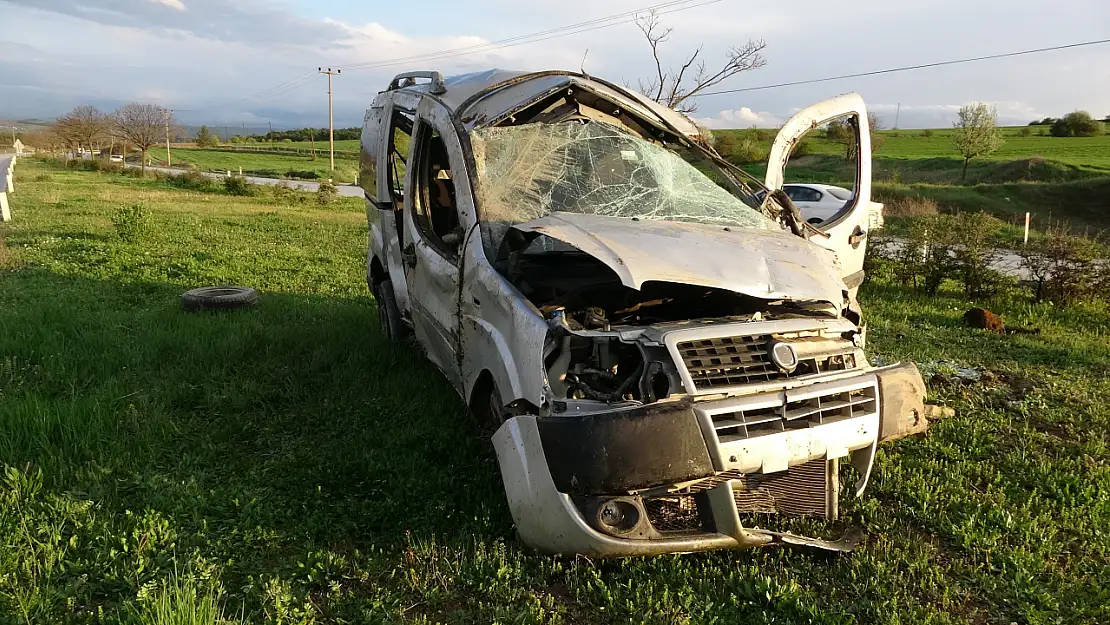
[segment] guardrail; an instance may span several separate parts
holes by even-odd
[[[7,195],[14,192],[14,168],[17,158],[14,153],[8,157],[0,154],[0,159],[7,160],[7,165],[0,168],[0,222],[11,221],[11,214]]]

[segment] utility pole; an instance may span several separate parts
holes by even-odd
[[[326,71],[319,66],[317,72],[328,75],[329,116],[329,141],[330,163],[330,168],[334,173],[334,128],[333,105],[333,100],[332,77],[341,74],[341,69],[332,70],[329,66]]]
[[[901,106],[900,101],[897,106],[896,115],[896,119],[894,125],[894,130],[897,130],[899,128],[900,114],[900,110]]]
[[[271,151],[273,150],[273,137],[272,122],[268,120],[269,129],[269,133],[268,135],[270,143]]]
[[[170,133],[169,124],[173,111],[172,109],[165,109],[165,132],[167,156],[167,167],[171,167],[172,163],[170,149]]]

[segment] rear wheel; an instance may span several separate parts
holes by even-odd
[[[405,336],[407,329],[402,320],[391,281],[386,280],[378,283],[375,294],[377,300],[379,324],[382,335],[391,343],[398,343]]]

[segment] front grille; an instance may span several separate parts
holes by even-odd
[[[650,498],[644,500],[644,507],[651,525],[659,532],[690,531],[697,531],[703,527],[699,517],[696,500],[693,495],[677,494]]]
[[[712,338],[679,342],[676,346],[685,367],[698,391],[764,382],[811,374],[852,369],[856,366],[855,357],[850,352],[853,346],[846,340],[841,353],[801,358],[793,373],[782,372],[771,360],[768,347],[774,337],[768,334],[756,335]]]
[[[711,419],[719,440],[723,443],[796,429],[804,428],[877,413],[877,388],[873,383],[864,386],[846,390],[840,389],[802,400],[786,401],[777,406],[748,409],[740,409],[730,412],[714,414]]]
[[[785,377],[771,361],[766,348],[771,339],[771,335],[755,335],[751,336],[725,337],[681,342],[676,346],[688,372],[698,389],[746,384]]]
[[[822,458],[779,472],[767,474],[748,474],[735,481],[733,495],[739,513],[761,513],[806,516],[828,516],[828,491],[830,462]]]

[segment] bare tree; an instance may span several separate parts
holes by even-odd
[[[167,122],[173,125],[170,112],[165,108],[150,104],[130,103],[117,110],[114,115],[117,129],[120,136],[126,141],[141,151],[141,166],[144,177],[147,158],[147,153],[150,147],[157,144],[163,139]]]
[[[1001,130],[996,127],[997,119],[997,110],[983,103],[976,103],[963,106],[958,113],[958,121],[954,123],[953,142],[956,148],[964,158],[964,163],[961,177],[961,181],[965,180],[969,162],[973,158],[989,154],[998,149],[1004,141]]]
[[[761,68],[767,63],[761,53],[766,47],[764,40],[751,40],[738,47],[734,46],[730,48],[723,64],[716,70],[711,70],[701,56],[702,50],[701,46],[676,70],[672,68],[666,69],[660,55],[660,46],[668,41],[673,29],[662,25],[657,12],[653,10],[637,16],[635,22],[647,40],[651,49],[657,75],[647,81],[639,81],[641,93],[668,107],[684,113],[694,113],[698,107],[691,99],[706,90],[737,74]]]
[[[91,152],[95,142],[107,136],[111,128],[111,121],[109,117],[94,106],[82,104],[57,120],[55,126],[60,135],[64,138],[69,146],[79,149],[83,147]]]
[[[33,147],[40,153],[47,153],[54,155],[63,150],[67,146],[64,138],[59,135],[54,126],[50,126],[34,132],[26,133],[23,138],[24,143]]]

